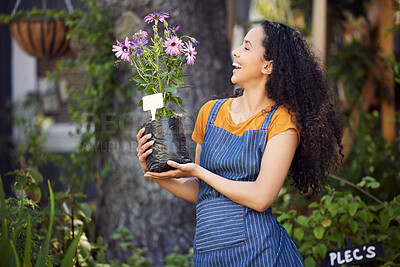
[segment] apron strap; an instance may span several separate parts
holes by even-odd
[[[271,120],[272,116],[276,110],[280,105],[277,102],[271,109],[268,113],[260,129],[261,130],[267,131]]]
[[[224,103],[229,99],[227,98],[223,99],[218,99],[213,106],[211,111],[210,112],[209,117],[208,115],[207,125],[211,125],[213,124],[217,114],[223,103]]]

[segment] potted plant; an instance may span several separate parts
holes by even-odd
[[[67,37],[68,29],[65,19],[80,17],[81,12],[80,10],[73,11],[73,8],[68,4],[69,11],[56,9],[41,9],[34,7],[30,10],[21,10],[17,11],[20,1],[17,1],[14,7],[11,15],[0,14],[0,23],[9,25],[11,33],[13,37],[21,48],[22,50],[31,55],[37,57],[51,57],[60,56],[69,50],[69,41]]]
[[[170,27],[166,20],[169,16],[168,12],[163,11],[149,14],[144,19],[145,23],[152,24],[153,37],[149,38],[146,31],[140,30],[133,35],[130,40],[127,36],[123,42],[117,42],[112,51],[116,52],[115,56],[121,60],[130,62],[136,71],[136,75],[132,78],[137,84],[139,91],[144,90],[146,94],[152,98],[151,103],[144,105],[145,110],[152,109],[145,106],[156,104],[154,97],[160,96],[161,102],[151,120],[143,124],[146,130],[145,134],[152,133],[152,138],[155,142],[152,146],[153,151],[147,158],[147,164],[150,171],[160,172],[172,169],[166,162],[169,160],[173,160],[179,163],[187,163],[191,161],[186,143],[186,139],[183,128],[182,119],[183,115],[176,114],[174,110],[169,105],[171,102],[179,106],[182,112],[186,112],[182,107],[182,99],[174,95],[178,89],[189,87],[184,85],[182,78],[183,74],[183,67],[186,65],[193,65],[197,54],[195,49],[198,43],[194,38],[186,35],[179,37],[177,33],[181,27],[180,25]],[[160,23],[164,29],[160,35],[159,30]],[[143,102],[146,97],[140,101],[138,106],[143,106]]]

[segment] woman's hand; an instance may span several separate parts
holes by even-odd
[[[148,169],[146,161],[147,156],[151,154],[153,150],[149,147],[154,144],[154,140],[149,142],[147,142],[151,137],[151,133],[148,134],[143,136],[144,132],[145,132],[145,128],[143,128],[138,132],[137,137],[138,142],[137,155],[138,157],[144,174],[145,173],[149,170]]]
[[[199,168],[199,165],[193,163],[179,164],[176,162],[170,160],[166,163],[172,167],[176,168],[176,170],[171,170],[164,172],[160,173],[152,172],[146,172],[144,176],[153,179],[162,179],[175,178],[179,178],[190,177],[195,176],[196,172]]]

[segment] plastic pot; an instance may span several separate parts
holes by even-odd
[[[145,123],[145,134],[151,133],[152,135],[149,141],[153,140],[155,141],[151,148],[153,151],[147,158],[147,164],[149,171],[156,172],[163,172],[175,169],[167,164],[167,160],[172,160],[182,164],[192,162],[187,145],[186,138],[181,117],[173,116],[172,117],[153,120]]]

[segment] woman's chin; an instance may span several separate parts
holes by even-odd
[[[231,77],[231,81],[233,84],[237,84],[238,86],[238,81],[237,77],[235,77],[234,73]]]

